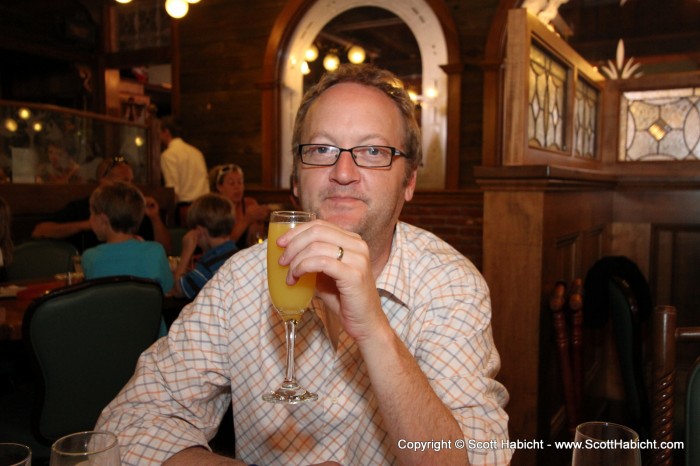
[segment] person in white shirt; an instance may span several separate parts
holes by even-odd
[[[160,135],[161,145],[165,148],[161,155],[161,168],[166,187],[171,187],[175,190],[176,202],[188,204],[197,198],[209,192],[208,172],[203,153],[195,147],[187,143],[181,138],[182,132],[182,126],[176,117],[168,116],[161,119],[161,130]]]

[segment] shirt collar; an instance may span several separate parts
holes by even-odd
[[[398,222],[395,228],[393,237],[391,250],[389,258],[378,278],[377,283],[377,287],[381,294],[388,295],[399,301],[404,305],[408,305],[412,297],[411,289],[409,285],[409,277],[411,262],[408,252],[406,249],[405,226],[404,222]]]

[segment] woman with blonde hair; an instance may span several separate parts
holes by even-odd
[[[245,185],[243,171],[240,166],[233,164],[215,166],[209,173],[210,192],[218,193],[231,200],[235,208],[235,223],[231,234],[231,238],[240,250],[258,242],[258,238],[263,238],[265,233],[265,220],[271,211],[267,206],[258,204],[255,199],[244,196]]]

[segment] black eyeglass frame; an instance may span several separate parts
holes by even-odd
[[[350,148],[342,148],[329,144],[299,144],[297,148],[297,153],[303,165],[328,167],[335,165],[343,152],[349,152],[355,165],[361,168],[387,168],[391,166],[395,157],[400,156],[408,159],[408,155],[404,152],[391,146],[375,145],[363,145]],[[363,165],[359,163],[355,154],[354,151],[362,148],[371,148],[390,149],[391,155],[386,165]],[[304,160],[303,152],[303,148],[311,146],[322,147],[337,149],[338,151],[333,162],[326,164],[311,163]]]

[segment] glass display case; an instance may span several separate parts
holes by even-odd
[[[103,168],[120,155],[133,167],[136,184],[157,186],[160,182],[159,158],[160,143],[157,131],[157,122],[150,118],[140,118],[143,123],[54,106],[0,100],[0,182],[7,183],[59,184],[92,183],[98,180],[100,164]]]

